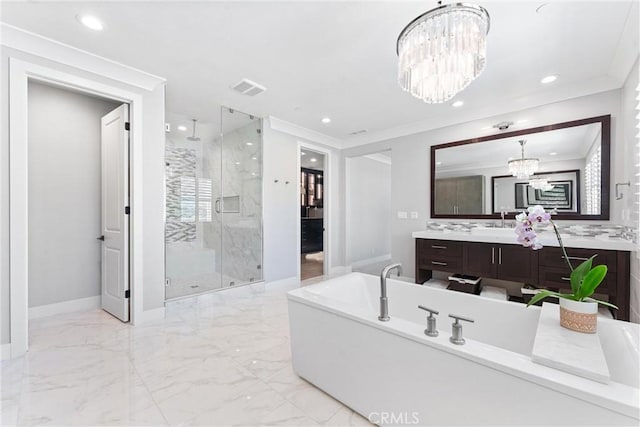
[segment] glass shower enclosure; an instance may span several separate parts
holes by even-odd
[[[165,298],[170,300],[254,282],[262,280],[262,255],[263,243],[262,220],[262,119],[223,107],[219,121],[196,120],[185,115],[166,113],[169,128],[166,133],[165,164],[165,237],[166,253]]]

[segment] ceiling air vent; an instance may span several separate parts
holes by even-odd
[[[232,86],[232,89],[244,95],[250,96],[254,96],[261,93],[267,89],[265,87],[247,79],[244,79],[239,82],[236,85]]]
[[[355,131],[350,133],[349,135],[353,136],[363,134],[367,132],[366,128],[361,130]]]

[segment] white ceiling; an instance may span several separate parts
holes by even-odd
[[[165,2],[2,2],[0,19],[5,22],[151,73],[167,78],[167,110],[208,122],[218,122],[220,104],[259,116],[272,116],[342,140],[347,144],[374,140],[377,134],[419,122],[431,128],[486,116],[486,105],[492,105],[492,114],[504,113],[569,98],[621,87],[638,55],[638,1],[552,1],[537,14],[541,1],[479,1],[491,14],[487,67],[481,76],[456,98],[465,101],[464,107],[453,109],[450,104],[428,105],[404,92],[397,85],[395,44],[398,33],[414,17],[435,6],[435,1],[353,2]],[[267,87],[267,91],[255,97],[242,96],[229,88],[244,77]],[[91,32],[76,21],[76,14],[93,13],[105,23],[105,31]],[[538,81],[547,74],[559,74],[558,82],[543,87]],[[353,138],[348,134],[364,129],[369,131]],[[329,125],[320,122],[326,115],[333,119]]]
[[[323,154],[308,150],[301,150],[300,163],[301,167],[313,169],[318,170],[324,170],[324,156]]]

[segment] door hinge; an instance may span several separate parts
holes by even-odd
[[[125,293],[125,298],[130,298],[130,290],[126,290]]]
[[[130,131],[130,122],[125,122],[124,127],[125,125],[125,130],[128,131]]]
[[[130,214],[130,208],[131,207],[127,206],[125,208],[125,214],[128,215]]]

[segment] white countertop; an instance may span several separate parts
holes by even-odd
[[[510,229],[514,233],[504,232],[505,229],[498,229],[493,235],[489,229],[486,233],[474,233],[467,231],[441,231],[427,230],[417,231],[412,233],[413,238],[477,242],[511,244],[518,244],[516,238],[515,229]],[[577,236],[561,234],[565,247],[629,251],[634,251],[638,250],[638,246],[632,242],[624,239],[604,237]],[[546,230],[538,234],[539,241],[544,246],[560,246],[555,235],[552,231]]]

